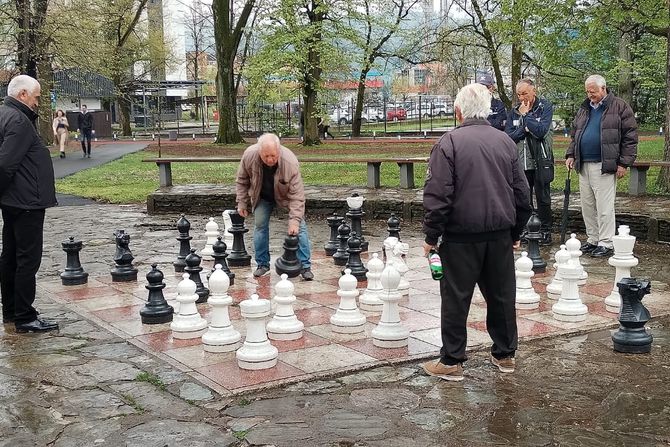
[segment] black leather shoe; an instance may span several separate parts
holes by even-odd
[[[38,318],[28,323],[17,323],[15,325],[17,333],[38,332],[43,332],[60,329],[58,323],[42,320]]]
[[[602,246],[599,246],[591,252],[590,255],[592,257],[598,258],[611,256],[613,253],[613,249]]]
[[[599,246],[589,243],[590,242],[585,242],[585,243],[581,245],[580,249],[582,252],[583,253],[590,253],[594,251]]]
[[[312,281],[314,278],[314,276],[310,268],[306,268],[301,271],[301,275],[304,281]]]

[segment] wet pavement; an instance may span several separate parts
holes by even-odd
[[[48,209],[43,263],[39,276],[37,306],[44,316],[60,322],[60,332],[43,335],[17,335],[9,324],[0,328],[0,446],[231,446],[242,445],[311,446],[374,446],[515,445],[654,446],[670,444],[670,318],[652,320],[653,346],[651,355],[626,355],[613,353],[609,330],[583,331],[615,326],[615,318],[598,308],[610,288],[614,270],[603,260],[583,259],[590,278],[589,307],[597,323],[586,328],[572,328],[574,335],[527,334],[517,354],[518,371],[510,376],[499,373],[487,360],[486,349],[471,351],[463,383],[451,384],[422,374],[418,361],[401,359],[360,371],[313,374],[314,380],[287,380],[283,386],[232,394],[187,366],[195,360],[165,355],[174,341],[150,331],[130,335],[138,326],[121,324],[136,315],[146,297],[144,276],[153,262],[159,262],[169,284],[176,283],[170,268],[178,249],[174,227],[177,215],[148,216],[142,207],[95,204]],[[635,251],[641,262],[633,274],[653,279],[652,295],[645,299],[654,315],[669,314],[667,285],[670,281],[670,252],[665,244],[637,243]],[[108,277],[114,251],[113,231],[122,228],[132,234],[131,246],[139,272],[139,282],[127,288],[112,284]],[[65,265],[65,254],[59,244],[70,234],[86,242],[80,258],[91,279],[89,286],[58,291],[58,275]],[[318,254],[329,230],[321,219],[308,221],[314,248],[317,291],[304,300],[331,299],[337,275]],[[405,315],[426,314],[412,324],[425,324],[412,330],[427,330],[439,301],[436,283],[426,282],[421,276],[412,282],[424,289],[422,296],[410,294]],[[420,253],[417,223],[404,222],[401,237],[411,245],[408,263],[417,276],[428,271]],[[240,293],[236,302],[251,290],[265,290],[278,279],[274,273],[252,287],[248,269],[238,269]],[[386,234],[384,221],[365,222],[365,235],[374,250]],[[204,247],[204,226],[209,216],[190,216],[194,248]],[[271,246],[273,256],[280,254],[280,234],[287,222],[274,220]],[[480,302],[476,318],[469,327],[470,335],[484,333]],[[542,316],[532,328],[553,327],[552,322]],[[546,275],[534,281],[539,292],[550,278]],[[307,328],[316,327],[323,315],[312,315]],[[308,330],[310,341],[328,337]],[[298,280],[296,296],[306,283]],[[487,342],[480,340],[472,346],[482,348]],[[280,353],[282,363],[291,351]],[[231,370],[221,381],[234,377]],[[140,336],[153,343],[140,343]]]

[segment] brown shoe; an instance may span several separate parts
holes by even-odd
[[[500,359],[495,358],[492,354],[491,361],[493,365],[497,366],[500,371],[504,373],[513,373],[515,370],[515,357],[508,357]]]
[[[463,381],[463,368],[461,364],[451,365],[445,365],[441,363],[439,359],[438,359],[424,363],[422,366],[427,375],[441,378],[441,379],[449,381]]]

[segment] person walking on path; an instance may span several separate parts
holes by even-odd
[[[33,78],[25,75],[18,75],[10,81],[7,90],[8,95],[0,109],[0,206],[3,221],[2,238],[2,252],[0,256],[0,286],[3,320],[3,324],[14,322],[17,332],[39,332],[58,329],[58,324],[40,319],[34,305],[36,290],[36,274],[39,269],[42,256],[45,209],[57,205],[55,193],[54,174],[50,153],[37,132],[35,125],[41,89],[39,82]]]
[[[554,177],[553,136],[551,128],[553,113],[553,105],[547,100],[537,96],[534,82],[529,79],[521,79],[516,86],[516,93],[520,103],[508,113],[505,132],[517,143],[519,158],[532,193],[535,195],[535,205],[541,224],[542,238],[539,245],[550,245],[552,240],[551,236],[552,224],[550,185]]]
[[[633,111],[626,102],[610,93],[607,88],[605,78],[599,75],[592,75],[585,80],[587,99],[583,102],[574,119],[571,132],[571,142],[566,153],[566,167],[578,171],[582,215],[586,228],[587,240],[581,247],[582,252],[589,253],[593,257],[609,257],[613,252],[612,238],[615,234],[615,200],[617,179],[622,178],[636,159],[638,142],[637,125]]]
[[[54,135],[55,140],[59,145],[60,154],[60,158],[65,158],[65,147],[67,140],[69,129],[69,124],[67,119],[63,110],[58,110],[52,124]]]
[[[495,88],[495,83],[492,76],[487,73],[478,76],[477,82],[487,87],[492,96],[490,112],[487,118],[492,127],[505,132],[505,130],[507,115],[507,110],[504,103],[499,99],[494,97],[493,95]]]
[[[83,154],[83,158],[91,158],[91,141],[93,129],[93,116],[88,110],[85,104],[81,106],[81,111],[78,115],[78,128],[80,135],[81,139],[81,143]]]
[[[490,109],[490,93],[485,86],[476,83],[462,87],[455,99],[455,113],[460,125],[454,130],[443,135],[431,151],[423,194],[424,217],[423,230],[425,235],[424,252],[427,256],[431,250],[438,249],[446,275],[440,280],[442,346],[439,359],[422,364],[427,374],[451,381],[463,380],[463,364],[466,360],[467,332],[467,318],[475,286],[478,285],[487,304],[487,329],[492,340],[491,361],[501,372],[510,373],[515,370],[515,352],[517,348],[517,333],[515,303],[515,271],[513,250],[520,246],[520,234],[530,215],[529,188],[520,166],[516,147],[508,136],[492,127],[487,120]]]
[[[267,133],[260,136],[257,143],[247,148],[243,154],[237,173],[236,186],[236,201],[239,214],[246,218],[252,210],[254,217],[254,232],[253,236],[255,256],[257,267],[253,275],[257,277],[265,275],[270,269],[269,236],[269,223],[272,211],[277,206],[288,208],[288,235],[298,235],[298,246],[297,257],[302,265],[301,275],[304,280],[312,280],[310,242],[304,217],[305,209],[305,193],[298,160],[289,149],[281,145],[279,138],[275,134]]]

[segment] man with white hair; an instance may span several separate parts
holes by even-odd
[[[487,329],[492,340],[491,361],[501,372],[510,373],[514,371],[517,336],[515,305],[515,278],[513,249],[520,246],[520,234],[530,215],[529,188],[520,165],[515,144],[508,136],[492,127],[486,119],[490,111],[491,94],[482,84],[471,84],[461,89],[455,99],[455,113],[460,125],[454,130],[443,135],[431,151],[423,194],[424,215],[423,228],[425,235],[424,252],[438,248],[445,274],[440,281],[442,345],[440,359],[423,364],[424,370],[430,375],[453,381],[462,380],[467,340],[466,322],[475,285],[479,288],[487,304]]]
[[[10,80],[7,90],[8,94],[0,108],[0,206],[3,221],[2,242],[2,252],[0,256],[0,289],[2,296],[3,324],[14,322],[17,332],[40,332],[58,329],[58,324],[40,319],[33,305],[36,291],[36,274],[39,269],[42,256],[45,209],[57,205],[55,194],[54,174],[50,153],[38,134],[35,124],[41,88],[37,80],[29,76],[19,75]]]
[[[311,270],[311,260],[310,243],[304,218],[305,208],[305,193],[298,160],[291,150],[281,145],[279,138],[270,132],[260,136],[257,143],[247,148],[244,153],[237,173],[236,186],[236,194],[237,208],[240,215],[246,218],[252,210],[254,214],[254,252],[257,268],[253,274],[256,278],[270,272],[269,234],[269,223],[272,211],[277,205],[288,209],[288,235],[298,235],[298,246],[297,257],[302,266],[301,274],[303,279],[308,281],[313,280],[314,276]]]
[[[637,124],[632,109],[626,102],[610,93],[607,88],[605,79],[599,75],[592,75],[585,80],[585,88],[587,97],[576,114],[571,131],[571,142],[566,153],[566,165],[568,169],[574,168],[579,174],[580,197],[582,213],[588,239],[581,247],[582,252],[589,253],[593,257],[609,257],[613,252],[612,238],[615,234],[615,199],[617,179],[623,177],[636,158],[638,141]]]

